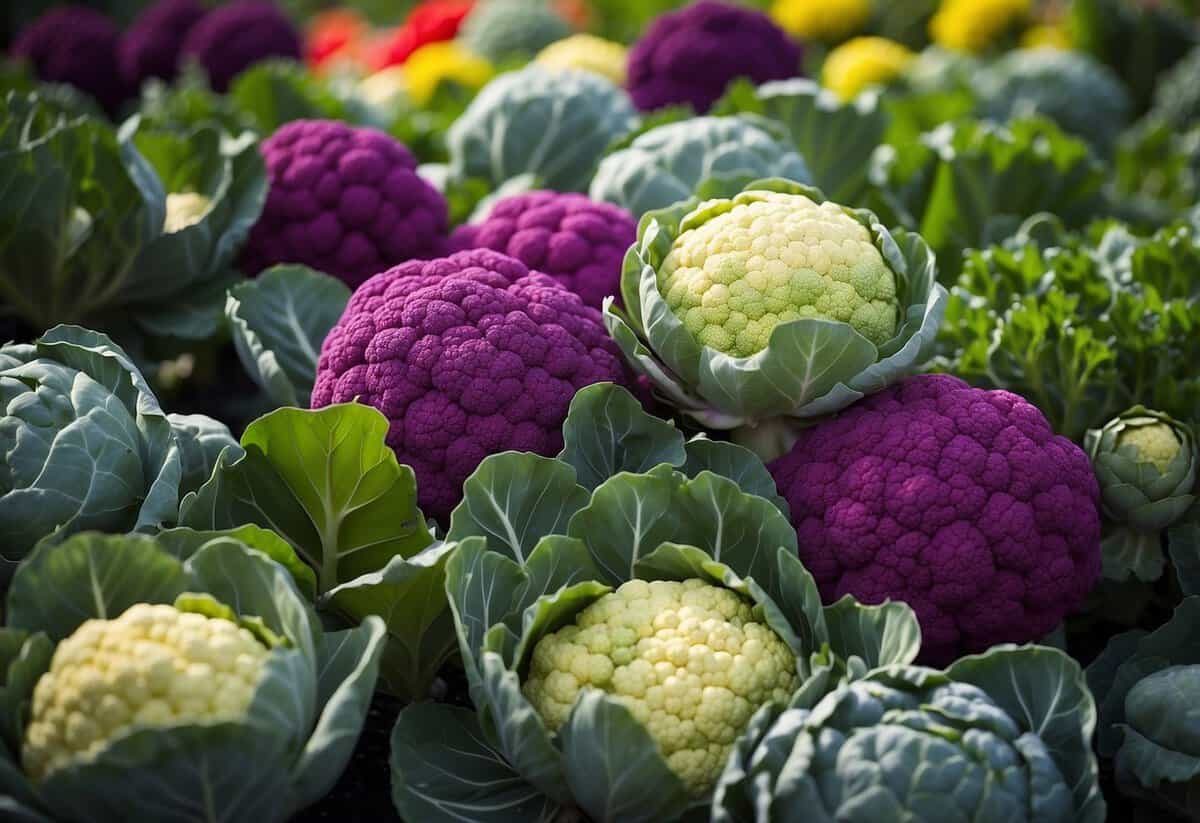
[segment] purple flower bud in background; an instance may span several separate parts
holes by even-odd
[[[801,70],[801,47],[762,12],[713,0],[701,0],[680,10],[658,17],[629,51],[627,88],[638,109],[648,111],[674,104],[688,104],[702,114],[720,97],[733,79],[745,77],[757,84],[798,76]]]

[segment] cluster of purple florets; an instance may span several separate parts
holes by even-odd
[[[270,58],[300,59],[303,53],[301,36],[272,0],[238,0],[213,10],[190,30],[182,46],[182,58],[195,60],[205,69],[212,87],[218,91],[225,91],[236,76],[257,62]]]
[[[417,160],[404,145],[379,130],[352,127],[338,121],[300,120],[282,126],[260,146],[266,164],[270,187],[265,207],[242,253],[241,268],[252,275],[275,263],[302,263],[356,286],[371,276],[403,261],[439,256],[447,250],[448,217],[445,197],[416,173]]]
[[[1048,635],[1065,616],[1080,606],[1101,572],[1099,487],[1086,454],[1067,438],[1055,435],[1041,411],[1014,393],[973,389],[960,379],[945,375],[916,376],[862,400],[835,418],[804,430],[791,452],[769,466],[790,507],[803,562],[815,578],[827,603],[849,593],[867,604],[899,599],[911,605],[921,624],[924,661],[937,665],[1001,642],[1034,642]]]
[[[90,94],[107,110],[113,111],[127,98],[128,88],[118,69],[117,52],[121,34],[115,22],[104,14],[84,6],[68,5],[52,9],[22,30],[10,48],[10,56],[28,61],[38,78],[46,82],[68,84]]]
[[[127,30],[121,41],[118,52],[121,74],[130,88],[136,89],[148,78],[173,79],[178,72],[180,51],[189,32],[205,15],[205,8],[196,0],[160,0],[143,12]]]
[[[461,498],[464,481],[487,455],[511,449],[551,456],[562,448],[562,424],[575,391],[602,380],[628,384],[620,352],[606,331],[599,313],[551,278],[528,269],[520,261],[491,250],[477,249],[430,261],[410,261],[371,278],[356,290],[344,313],[323,343],[311,407],[358,400],[378,408],[391,422],[387,440],[401,462],[412,465],[418,481],[419,501],[425,513],[444,520]]]
[[[205,70],[214,89],[224,92],[236,75],[258,62],[270,58],[300,59],[303,47],[299,33],[272,0],[237,0],[207,12],[198,0],[160,0],[145,10],[123,35],[114,21],[100,12],[80,5],[57,6],[30,24],[18,36],[11,49],[11,56],[29,61],[39,80],[70,84],[92,95],[112,113],[149,78],[173,79],[185,60],[194,59]]]
[[[689,104],[698,112],[705,112],[723,93],[730,82],[738,77],[747,78],[757,84],[797,76],[801,67],[801,48],[762,12],[714,0],[701,0],[680,10],[658,17],[631,49],[628,58],[627,86],[633,101],[640,110],[647,111],[674,104]]]
[[[452,239],[453,248],[488,248],[503,252],[519,260],[530,268],[551,276],[581,297],[586,305],[599,308],[606,296],[618,296],[623,256],[636,239],[637,225],[630,213],[614,205],[596,202],[581,194],[535,191],[504,198],[494,205],[483,223],[459,227]]]

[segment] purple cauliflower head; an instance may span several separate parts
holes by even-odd
[[[781,494],[788,500],[804,564],[812,572],[827,603],[849,593],[867,604],[900,599],[914,608],[923,632],[922,660],[936,666],[999,643],[1036,641],[1052,631],[1064,616],[1080,606],[1101,572],[1098,485],[1086,454],[1068,439],[1054,434],[1040,410],[1010,392],[975,389],[951,375],[915,376],[865,399],[838,416],[802,432],[792,451],[769,465]]]
[[[261,144],[269,179],[269,192],[264,209],[249,238],[241,256],[241,268],[250,276],[277,262],[302,263],[339,278],[353,287],[375,274],[406,260],[440,256],[446,249],[448,225],[447,203],[441,193],[416,174],[417,160],[404,145],[379,130],[352,127],[338,121],[303,120],[287,123]]]
[[[139,88],[144,80],[151,78],[173,79],[178,72],[180,51],[188,32],[204,17],[205,9],[198,0],[160,0],[141,13],[134,21],[121,39],[118,52],[119,64],[124,81],[133,89]]]
[[[636,240],[637,223],[628,212],[611,204],[596,202],[581,194],[544,191],[533,191],[498,200],[482,223],[462,226],[454,234],[451,244],[454,249],[489,248],[515,257],[530,268],[551,276],[581,297],[586,305],[599,309],[605,296],[619,296],[619,281],[625,252]]]
[[[801,48],[762,12],[714,0],[702,0],[680,10],[658,17],[629,51],[627,71],[627,88],[637,107],[644,112],[673,104],[688,104],[702,114],[722,95],[730,81],[743,76],[756,84],[794,77],[800,72]]]
[[[311,404],[313,408],[354,400],[376,406],[391,422],[387,441],[402,462],[412,466],[418,479],[419,501],[425,513],[444,520],[461,498],[463,483],[486,456],[506,450],[527,451],[550,456],[563,447],[561,427],[576,390],[604,380],[629,385],[619,350],[606,332],[600,314],[547,275],[531,271],[520,261],[491,250],[477,248],[432,261],[410,261],[373,277],[358,288],[322,346]]]
[[[183,58],[195,58],[208,74],[209,81],[214,90],[224,93],[236,76],[256,63],[273,58],[301,59],[302,53],[301,36],[280,9],[271,0],[236,0],[212,10],[188,32],[182,47]]]
[[[81,5],[65,5],[51,9],[24,28],[11,46],[10,52],[12,56],[28,60],[40,81],[69,84],[91,95],[110,113],[115,111],[127,96],[127,88],[118,69],[117,53],[120,34],[116,23],[106,15]]]

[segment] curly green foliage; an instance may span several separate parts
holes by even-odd
[[[1053,48],[1011,51],[976,76],[974,85],[985,115],[1003,122],[1015,117],[1035,114],[1048,117],[1066,131],[1086,141],[1102,153],[1110,152],[1117,136],[1130,118],[1132,102],[1122,82],[1107,66],[1085,54]]]
[[[1124,133],[1119,140],[1113,162],[1114,177],[1112,191],[1116,204],[1128,208],[1135,219],[1155,225],[1164,225],[1200,199],[1200,118],[1189,128],[1177,126],[1152,113]]]
[[[1181,223],[1147,237],[1137,237],[1120,224],[1098,226],[1089,236],[1069,238],[1044,249],[1022,232],[1008,249],[1002,245],[967,253],[958,283],[952,290],[939,340],[941,367],[979,386],[1008,389],[1026,397],[1045,412],[1056,430],[1076,440],[1129,406],[1139,402],[1185,420],[1193,417],[1200,401],[1200,378],[1194,366],[1200,356],[1200,285],[1192,274],[1200,264],[1200,230]]]
[[[1069,136],[1047,118],[1032,116],[1015,119],[1005,125],[972,119],[946,123],[921,136],[919,142],[885,147],[875,154],[871,176],[875,189],[870,204],[884,222],[918,231],[936,252],[943,282],[952,283],[961,269],[964,250],[985,248],[1006,239],[1029,217],[1043,211],[1053,212],[1069,228],[1080,228],[1108,211],[1102,191],[1109,174],[1084,142]]]
[[[566,21],[541,0],[480,0],[464,22],[458,37],[468,49],[494,63],[524,56],[531,56],[546,46],[569,35],[572,31]]]

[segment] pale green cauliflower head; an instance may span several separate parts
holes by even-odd
[[[230,621],[187,612],[165,605],[137,604],[113,620],[88,620],[56,647],[49,671],[40,678],[33,693],[32,713],[22,753],[25,770],[35,782],[62,767],[94,755],[121,732],[135,725],[155,727],[237,720],[243,716],[252,699],[269,650],[248,630]]]
[[[163,231],[167,234],[175,233],[198,223],[205,217],[212,205],[212,199],[196,192],[173,192],[166,195],[166,214]]]
[[[589,687],[605,691],[624,704],[657,742],[669,766],[694,796],[705,793],[717,779],[732,745],[758,707],[770,702],[786,702],[798,685],[794,656],[786,644],[763,622],[755,618],[752,606],[732,591],[697,580],[681,582],[631,580],[595,602],[577,616],[575,622],[543,638],[534,649],[530,670],[522,691],[552,730],[562,727],[582,689]]]
[[[747,357],[765,349],[776,325],[803,317],[847,322],[878,347],[896,334],[898,317],[896,277],[875,246],[867,228],[832,202],[818,204],[805,195],[767,191],[746,191],[729,200],[704,202],[682,222],[684,227],[658,271],[658,286],[668,305],[700,344],[734,356]]]
[[[1165,472],[1170,464],[1179,453],[1183,445],[1171,425],[1160,421],[1144,425],[1127,427],[1121,432],[1116,441],[1117,449],[1127,446],[1132,447],[1141,462],[1151,463],[1161,472]]]

